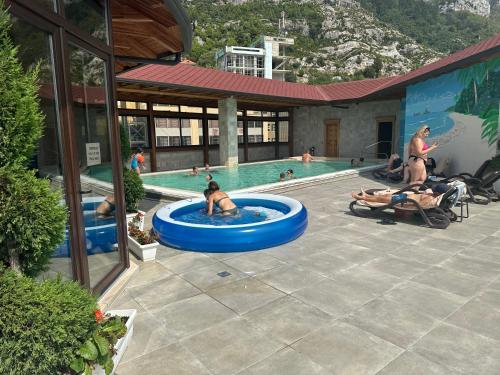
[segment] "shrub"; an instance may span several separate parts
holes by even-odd
[[[17,58],[17,50],[13,45],[9,35],[10,31],[10,19],[2,1],[0,1],[0,106],[0,167],[11,165],[26,165],[35,151],[38,141],[42,134],[44,117],[39,106],[37,79],[38,73],[38,68],[25,72]]]
[[[124,167],[127,167],[130,158],[132,153],[130,145],[129,137],[126,124],[120,124],[120,141],[121,153],[122,163]]]
[[[139,224],[142,216],[139,212],[128,225],[128,234],[136,240],[140,245],[144,245],[154,243],[159,238],[153,228],[148,232],[139,229]]]
[[[142,180],[138,174],[134,171],[124,168],[123,173],[124,189],[126,208],[127,211],[137,211],[139,201],[144,198],[145,194]]]
[[[37,178],[34,171],[30,171],[15,167],[0,168],[0,229],[0,262],[29,276],[35,276],[45,269],[56,246],[64,240],[65,227],[67,214],[66,208],[61,205],[61,194],[57,191],[52,191],[47,180]]]
[[[67,373],[70,363],[76,352],[91,335],[98,326],[94,314],[96,307],[96,299],[76,283],[58,280],[46,280],[40,283],[30,278],[15,273],[9,270],[0,270],[0,338],[0,373],[7,375],[30,375]]]

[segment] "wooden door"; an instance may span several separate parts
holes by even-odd
[[[325,120],[325,156],[330,157],[339,157],[339,140],[340,120]]]

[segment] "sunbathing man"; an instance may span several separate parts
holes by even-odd
[[[391,194],[393,193],[378,194],[374,195],[366,194],[362,189],[361,193],[352,192],[352,197],[357,200],[362,200],[368,202],[389,204],[395,201],[400,200],[407,198],[414,200],[422,206],[433,206],[437,205],[438,200],[439,196],[435,196],[431,191],[427,191],[420,193],[408,192],[396,195]],[[409,205],[413,202],[408,202]]]

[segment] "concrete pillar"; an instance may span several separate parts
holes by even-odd
[[[237,100],[233,97],[225,99],[220,99],[218,102],[219,118],[219,153],[220,163],[228,167],[233,167],[238,165],[238,148],[237,125]]]

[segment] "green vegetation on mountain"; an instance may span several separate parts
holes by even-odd
[[[438,5],[439,0],[364,0],[351,2],[332,0],[249,0],[245,1],[227,0],[184,0],[190,17],[196,23],[192,51],[187,57],[201,66],[215,67],[215,53],[225,46],[251,46],[260,35],[278,36],[278,25],[281,14],[285,12],[287,37],[294,38],[295,44],[287,49],[287,54],[290,58],[286,68],[292,70],[286,75],[286,80],[314,83],[327,83],[340,80],[371,78],[404,73],[500,32],[500,24],[494,22],[497,12],[492,8],[491,18],[482,17],[466,12],[441,12]]]
[[[376,17],[414,39],[419,43],[443,53],[448,54],[458,51],[500,32],[500,24],[493,14],[491,19],[464,11],[454,12],[456,11],[441,12],[439,7],[440,1],[409,0],[359,0],[360,4],[367,9],[373,12]]]

